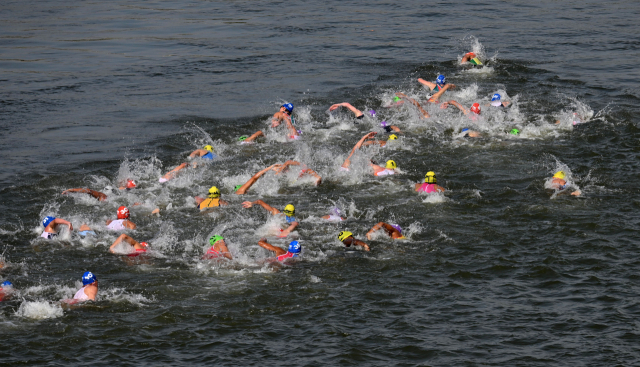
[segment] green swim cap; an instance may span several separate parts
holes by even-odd
[[[397,102],[401,100],[401,98],[397,96],[395,96],[393,100],[395,102]]]
[[[219,235],[215,235],[211,237],[209,241],[212,246],[218,241],[220,240],[224,240],[225,239],[221,236]]]
[[[516,128],[515,128],[511,130],[510,133],[510,134],[514,135],[518,135],[519,134],[519,130]]]
[[[242,186],[243,185],[236,185],[234,188],[234,192],[239,190]]]
[[[249,137],[245,135],[244,135],[240,137],[239,136],[238,141],[243,141],[247,139]]]

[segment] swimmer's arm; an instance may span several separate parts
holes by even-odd
[[[429,97],[429,102],[437,102],[442,95],[443,95],[446,90],[455,88],[455,85],[451,84],[446,84],[444,87],[430,98]]]
[[[73,189],[69,189],[62,192],[63,196],[64,195],[71,192],[84,193],[86,193],[101,201],[102,201],[106,200],[107,196],[103,193],[93,190],[86,188],[75,188]]]
[[[443,186],[436,185],[436,191],[444,192],[446,191],[445,188],[441,187]]]
[[[220,205],[224,206],[228,206],[229,204],[230,203],[224,200],[220,199],[219,202]]]
[[[281,121],[284,119],[283,115],[285,115],[281,112],[279,111],[273,114],[272,121],[271,127],[277,127],[279,126]]]
[[[199,206],[205,199],[198,196],[194,197],[195,203],[196,201],[196,206]]]
[[[456,107],[466,115],[469,113],[469,110],[468,110],[463,106],[461,104],[454,100],[449,100],[451,101],[445,102],[449,105],[452,105]]]
[[[275,255],[278,256],[286,254],[287,251],[283,250],[282,248],[276,247],[270,244],[266,241],[266,238],[261,238],[258,243],[258,245],[270,251],[276,252],[275,253]]]
[[[253,176],[242,186],[235,192],[236,195],[240,195],[245,194],[248,189],[263,175],[268,171],[272,169],[278,165],[274,164],[260,171]]]
[[[115,253],[115,252],[114,248],[119,244],[124,241],[132,246],[137,249],[140,248],[140,249],[144,248],[143,246],[139,244],[139,243],[129,236],[125,234],[121,234],[114,242],[110,247],[109,250],[111,253]]]
[[[415,189],[414,191],[418,192],[422,184],[423,183],[416,183],[415,185]]]
[[[468,52],[470,53],[465,54],[461,60],[460,64],[463,64],[467,62],[477,56],[472,52]]]
[[[290,160],[289,160],[284,163],[285,164],[279,165],[274,167],[274,171],[278,174],[282,173],[288,166],[293,165],[297,166],[301,165],[301,163],[296,161]]]
[[[297,131],[291,122],[291,119],[289,118],[285,118],[284,120],[289,131],[290,135],[295,136],[299,135]]]
[[[356,246],[360,246],[364,248],[365,251],[370,251],[370,249],[368,245],[364,242],[360,240],[358,240],[354,238],[352,245]]]
[[[247,201],[243,202],[242,204],[244,208],[250,208],[254,205],[259,205],[269,212],[274,215],[278,214],[281,212],[277,209],[272,207],[260,199],[253,202]]]
[[[386,145],[386,141],[380,140],[378,141],[367,141],[363,143],[363,146],[368,146],[377,144],[381,146],[382,146]]]
[[[181,170],[187,167],[188,165],[188,163],[184,162],[172,170],[166,173],[163,177],[164,178],[168,180],[172,179],[174,178],[176,173]]]
[[[285,237],[291,233],[298,225],[299,223],[296,221],[294,221],[288,228],[284,230],[280,233],[279,237]]]
[[[340,103],[332,105],[329,110],[332,111],[342,106],[343,107],[347,108],[354,113],[357,118],[364,115],[363,112],[362,112],[354,107],[350,104],[346,102],[342,102],[344,103]]]
[[[389,128],[395,132],[399,133],[403,133],[402,132],[399,127],[398,127],[394,125],[389,125]]]
[[[68,226],[70,231],[73,231],[73,227],[71,223],[70,222],[63,219],[57,218],[56,218],[46,227],[51,229],[49,230],[54,230],[54,227],[57,225],[66,225]]]
[[[208,153],[209,152],[203,149],[198,149],[194,151],[189,155],[189,158],[200,157]]]
[[[403,93],[398,92],[396,95],[403,98],[407,100],[412,104],[418,108],[425,118],[429,118],[430,116],[422,107],[418,102],[411,98],[407,96]]]
[[[123,226],[129,229],[135,230],[138,227],[134,223],[128,220],[126,220],[123,222]]]
[[[353,148],[345,161],[342,166],[344,168],[348,168],[350,164],[350,159],[357,149],[359,149],[363,144],[366,139],[372,138],[378,133],[376,132],[369,132],[360,139]]]
[[[382,222],[380,222],[375,225],[368,231],[366,235],[367,239],[371,240],[372,234],[381,228],[386,223]]]
[[[301,172],[299,177],[300,177],[306,174],[310,175],[316,178],[315,185],[316,186],[320,185],[322,180],[322,177],[314,171],[312,169],[306,168],[308,169],[305,169]]]
[[[427,87],[431,90],[433,90],[436,86],[436,84],[425,80],[419,77],[418,82]]]
[[[216,246],[215,244],[214,249],[221,253],[224,257],[230,260],[233,260],[232,256],[223,240],[222,243],[216,243]]]

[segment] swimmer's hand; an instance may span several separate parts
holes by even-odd
[[[152,214],[158,214],[159,216],[160,210],[159,208],[155,208],[151,213]]]
[[[440,109],[444,109],[448,108],[449,104],[449,102],[444,102],[440,105]]]
[[[573,192],[570,194],[573,196],[580,196],[581,194],[581,190],[577,190]]]
[[[291,232],[287,229],[288,230],[284,230],[276,237],[282,238],[287,237],[290,233]]]
[[[371,132],[367,134],[365,138],[368,139],[375,137],[376,134],[377,136],[377,132]]]
[[[246,201],[242,203],[243,208],[251,208],[253,205],[253,203],[249,201]]]

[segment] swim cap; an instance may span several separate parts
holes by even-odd
[[[446,84],[446,79],[444,75],[438,75],[438,77],[436,79],[436,84],[438,84],[442,85]]]
[[[381,127],[387,127],[387,125],[388,125],[386,121],[382,121],[381,123]]]
[[[94,282],[97,281],[97,278],[92,272],[88,271],[84,273],[82,277],[82,282],[85,286]]]
[[[240,185],[236,185],[234,188],[234,192],[238,190],[243,186],[239,184]]]
[[[135,182],[133,180],[129,179],[127,179],[126,188],[129,189],[135,188],[137,186]]]
[[[397,96],[395,96],[393,100],[395,102],[397,102],[401,100],[401,98]]]
[[[501,98],[500,94],[497,93],[493,95],[491,100],[492,102],[495,101],[500,101],[501,99]]]
[[[435,184],[437,181],[435,173],[432,171],[430,171],[426,173],[425,178],[425,183],[428,183]]]
[[[397,230],[401,233],[402,233],[402,227],[401,229],[400,225],[396,224],[391,224],[391,226]]]
[[[126,219],[130,217],[130,214],[128,208],[124,206],[120,206],[117,211],[117,219]]]
[[[553,177],[554,178],[564,179],[566,176],[564,172],[565,171],[559,171],[555,173]]]
[[[290,242],[288,250],[291,253],[300,253],[301,249],[299,242],[294,240]]]
[[[284,214],[288,216],[293,216],[295,213],[295,207],[291,204],[289,204],[285,206],[284,210]]]
[[[376,111],[374,110],[370,110],[369,112],[372,117],[374,117],[376,115]]]
[[[213,235],[209,240],[210,244],[213,246],[217,241],[224,240],[224,238],[222,236],[218,235]]]
[[[290,113],[292,112],[294,108],[293,104],[289,103],[285,103],[287,104],[283,104],[282,107],[283,107]]]
[[[240,137],[239,136],[238,141],[243,141],[247,139],[249,137],[245,135],[244,135]]]
[[[209,189],[210,198],[219,198],[221,195],[220,191],[217,187],[213,186]]]
[[[211,145],[207,145],[202,149],[209,151],[209,152],[213,152],[213,147]]]
[[[393,134],[391,134],[388,139],[389,140],[396,140],[398,139],[397,135]]]
[[[511,130],[510,133],[510,134],[517,135],[519,134],[519,130],[516,128],[515,128]]]
[[[45,228],[54,220],[57,218],[50,216],[46,216],[48,217],[45,217],[42,223]]]
[[[146,248],[147,247],[150,245],[146,242],[140,242],[140,246],[141,245]]]
[[[395,161],[391,160],[388,160],[386,163],[386,164],[385,168],[390,169],[396,169],[397,165]]]
[[[469,131],[469,128],[464,128],[460,131],[463,132]]]
[[[341,242],[348,238],[349,237],[354,235],[351,232],[347,231],[341,231],[338,236],[338,238]]]
[[[0,285],[0,286],[5,287],[13,287],[13,284],[9,281],[5,281],[1,284]]]
[[[478,114],[482,113],[481,112],[480,106],[479,103],[474,103],[471,108],[470,110],[475,113]]]
[[[337,207],[333,207],[330,212],[332,212],[330,213],[336,216],[341,216],[341,210]]]

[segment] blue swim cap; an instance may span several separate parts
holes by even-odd
[[[436,80],[436,84],[440,84],[442,85],[446,84],[446,79],[444,75],[438,75],[437,79]]]
[[[94,282],[98,280],[97,279],[93,273],[89,271],[88,271],[84,273],[82,277],[82,281],[85,286]]]
[[[500,94],[497,93],[493,95],[491,101],[500,101],[501,97]]]
[[[291,253],[300,253],[301,249],[300,245],[298,241],[294,241],[290,242],[288,251]]]
[[[57,218],[50,216],[46,216],[48,217],[45,217],[42,223],[45,228],[54,220]]]
[[[469,130],[469,128],[463,128],[461,132],[465,132]]]
[[[5,287],[13,287],[13,284],[9,281],[5,281],[1,284],[0,285],[0,286]]]
[[[290,113],[292,112],[294,108],[293,104],[289,103],[285,103],[287,104],[283,104],[282,107],[286,107],[284,108]]]

